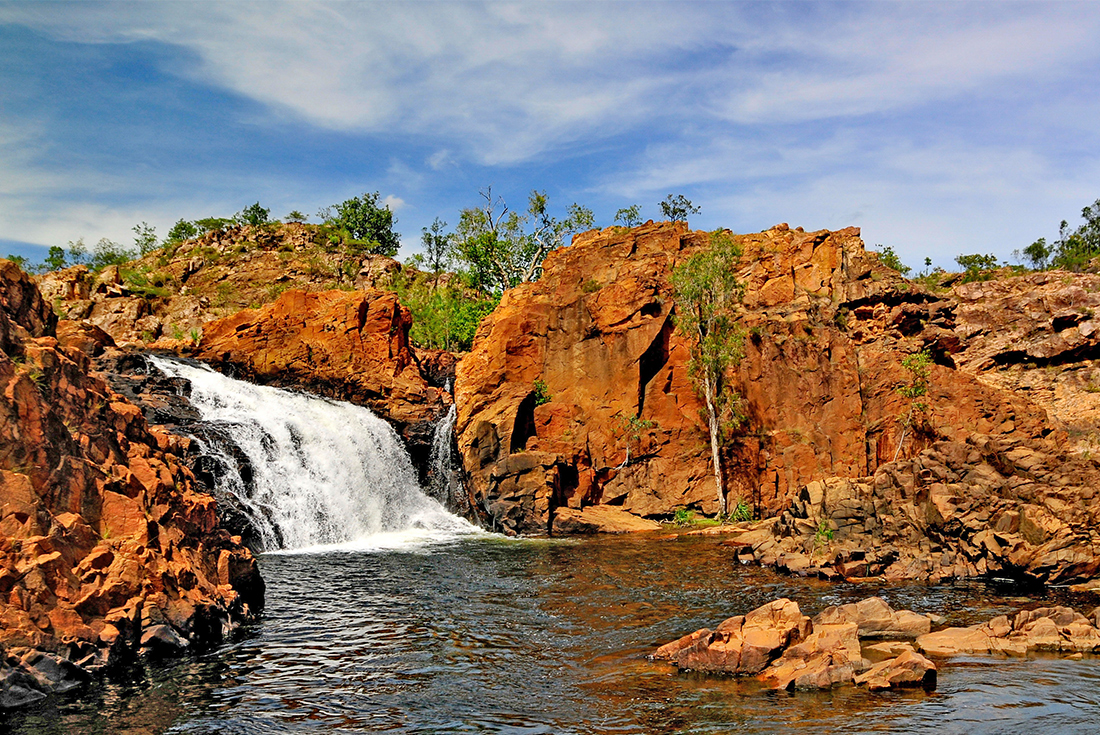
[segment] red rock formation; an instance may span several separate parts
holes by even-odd
[[[666,516],[688,506],[712,513],[717,510],[701,407],[687,373],[688,345],[675,329],[669,276],[675,265],[710,242],[708,233],[688,232],[682,224],[650,224],[630,230],[614,228],[584,234],[546,259],[542,280],[507,291],[498,309],[482,323],[473,349],[457,366],[458,441],[475,501],[508,533],[550,530],[555,508],[605,504],[642,516]],[[950,352],[960,348],[941,300],[883,267],[864,251],[856,229],[807,233],[781,225],[760,234],[736,236],[743,249],[740,276],[746,287],[742,320],[748,332],[744,357],[734,381],[744,398],[747,427],[727,453],[728,500],[747,499],[762,515],[781,511],[807,482],[833,476],[866,476],[895,455],[906,405],[895,389],[908,380],[901,358],[929,346],[943,364],[932,367],[932,417],[916,436],[910,431],[903,457],[941,437],[959,441],[976,432],[1025,441],[1049,431],[1043,412],[1025,399],[1013,397],[953,368]],[[535,381],[545,385],[550,401],[541,402]]]
[[[367,406],[397,427],[407,440],[430,441],[430,423],[442,416],[450,402],[450,394],[427,383],[407,336],[413,319],[408,309],[400,304],[393,293],[377,291],[307,293],[289,290],[273,303],[259,310],[246,310],[206,325],[196,356],[222,369],[232,368],[240,377],[267,384],[301,387],[317,393]]]
[[[138,409],[113,392],[102,380],[89,374],[88,348],[97,335],[64,323],[63,329],[31,280],[9,261],[0,260],[0,386],[0,603],[0,706],[18,705],[72,685],[96,670],[139,648],[180,648],[192,640],[217,640],[263,606],[263,587],[254,558],[237,538],[215,527],[214,499],[193,489],[191,475],[177,459],[187,440],[148,429]]]
[[[930,629],[930,618],[908,611],[895,611],[880,598],[870,598],[854,604],[827,608],[812,620],[801,613],[798,604],[783,597],[744,615],[727,619],[713,631],[703,629],[660,647],[651,658],[672,661],[679,669],[738,675],[754,675],[767,686],[774,689],[825,689],[848,683],[865,684],[873,689],[914,686],[935,689],[936,666],[906,645],[899,655],[873,666],[863,655],[861,639],[879,636],[913,637]]]

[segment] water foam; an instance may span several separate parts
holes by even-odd
[[[185,379],[191,383],[191,402],[205,421],[221,426],[252,464],[252,483],[247,483],[230,471],[219,488],[236,496],[260,532],[265,551],[296,552],[417,548],[481,531],[420,491],[412,464],[394,429],[366,408],[302,393],[256,385],[230,378],[207,368],[158,357],[149,357],[154,367],[171,376]]]

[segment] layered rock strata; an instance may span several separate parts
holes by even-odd
[[[238,538],[217,527],[214,499],[196,490],[191,473],[180,463],[188,440],[148,427],[138,410],[91,373],[89,354],[104,336],[95,329],[58,321],[32,281],[8,261],[0,261],[0,381],[3,385],[0,433],[0,706],[17,706],[78,684],[92,673],[139,651],[172,651],[200,642],[219,640],[263,607],[263,586],[255,560]]]

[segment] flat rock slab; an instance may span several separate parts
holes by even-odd
[[[620,534],[661,530],[663,526],[655,521],[640,517],[613,506],[596,505],[581,509],[576,509],[563,507],[555,510],[552,530],[555,535],[602,533]]]

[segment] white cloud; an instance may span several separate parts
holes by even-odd
[[[393,195],[387,195],[382,200],[382,204],[393,212],[397,212],[407,206],[405,201],[401,198]]]
[[[770,9],[729,4],[593,3],[217,3],[173,2],[119,6],[82,4],[58,6],[25,3],[0,7],[0,15],[80,41],[156,40],[190,49],[200,62],[175,72],[263,102],[273,110],[338,130],[373,133],[399,131],[463,142],[465,155],[488,165],[524,161],[577,140],[605,137],[668,119],[719,118],[741,123],[785,123],[876,113],[971,93],[1097,58],[1100,14],[1089,5],[887,4],[840,6],[794,3]],[[435,170],[452,156],[441,149],[428,163]]]

